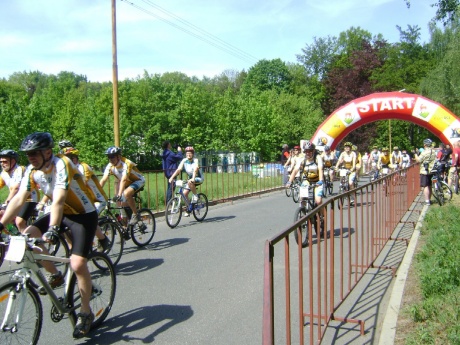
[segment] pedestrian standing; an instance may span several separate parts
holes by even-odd
[[[415,160],[420,163],[420,187],[422,187],[425,198],[425,203],[428,207],[431,203],[430,201],[431,197],[431,175],[430,173],[434,165],[436,159],[436,155],[435,151],[432,147],[432,143],[431,139],[427,139],[423,140],[424,148],[423,152],[419,155],[415,155]]]
[[[172,146],[169,140],[165,140],[162,145],[163,150],[162,157],[162,165],[165,177],[168,181],[170,178],[177,169],[179,163],[183,158],[182,150],[180,146],[177,146],[177,153],[172,152]],[[175,185],[175,180],[171,183],[168,182],[166,197],[166,204],[172,197],[172,192]]]

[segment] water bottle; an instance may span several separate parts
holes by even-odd
[[[9,223],[7,224],[5,225],[7,226],[5,226],[7,230],[11,235],[15,236],[20,235],[20,232],[19,231],[13,224]]]

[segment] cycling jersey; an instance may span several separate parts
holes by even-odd
[[[24,166],[20,166],[17,164],[11,168],[9,172],[3,170],[0,175],[0,188],[6,187],[10,188],[15,185],[20,185],[22,179],[24,175],[25,168]],[[27,201],[38,202],[38,197],[39,195],[37,187],[31,191],[31,195]]]
[[[408,167],[410,164],[410,156],[407,154],[402,154],[401,159],[402,168],[403,167]]]
[[[379,159],[379,154],[380,156],[379,152],[371,152],[370,155],[370,160],[373,162],[377,163]]]
[[[138,169],[135,163],[122,156],[117,165],[115,166],[110,163],[106,166],[103,178],[110,175],[114,175],[116,179],[121,180],[125,175],[130,183],[137,182],[145,183],[145,179]]]
[[[197,171],[195,178],[201,178],[201,183],[203,179],[203,176],[201,176],[201,172],[199,168],[199,163],[197,158],[193,158],[192,160],[185,158],[180,162],[178,169],[180,169],[186,172],[189,178],[189,179],[193,177],[193,174],[196,169]]]
[[[349,169],[349,170],[353,168],[353,160],[355,160],[355,165],[356,163],[356,156],[354,152],[350,152],[350,154],[348,154],[345,152],[343,152],[340,156],[339,161],[341,161],[344,166],[344,168]]]
[[[331,167],[336,164],[335,163],[336,159],[335,154],[334,155],[331,151],[329,154],[327,154],[324,152],[321,156],[323,163],[324,167]]]
[[[78,162],[76,165],[78,169],[83,176],[85,182],[92,197],[92,202],[107,202],[108,198],[105,192],[101,186],[97,177],[89,165],[83,162]]]
[[[53,198],[53,193],[55,189],[63,189],[68,191],[65,201],[63,215],[83,214],[95,211],[95,207],[91,201],[91,197],[81,174],[72,162],[66,157],[60,154],[51,157],[51,164],[45,171],[33,169],[33,165],[29,165],[21,182],[20,189],[31,193],[38,185],[43,193],[52,200]]]
[[[389,154],[385,155],[386,154],[381,154],[380,157],[380,161],[382,165],[388,165],[390,162],[391,158]]]
[[[319,180],[319,169],[323,169],[323,162],[320,155],[315,156],[312,160],[305,159],[302,164],[303,172],[303,174],[308,181],[311,182],[318,182]]]
[[[402,153],[399,151],[397,152],[393,151],[391,155],[391,163],[394,164],[400,164],[401,160]]]

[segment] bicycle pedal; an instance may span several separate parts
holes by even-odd
[[[131,236],[130,238],[130,235],[128,231],[124,231],[126,232],[123,232],[123,238],[126,240],[130,240]]]

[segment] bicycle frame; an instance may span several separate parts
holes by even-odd
[[[62,314],[68,314],[80,307],[81,304],[75,305],[73,308],[69,308],[63,304],[67,299],[69,292],[71,278],[74,273],[70,267],[70,258],[62,258],[44,254],[34,253],[32,249],[40,247],[26,245],[27,237],[19,236],[15,236],[10,244],[9,250],[5,260],[17,262],[16,256],[10,255],[11,251],[18,255],[24,254],[22,260],[23,266],[14,272],[11,280],[18,280],[25,291],[29,289],[28,284],[31,278],[31,271],[37,277],[56,309]],[[45,277],[39,267],[37,261],[44,261],[69,264],[69,267],[65,276],[64,293],[62,300],[56,295],[54,291],[48,283]],[[0,326],[0,329],[3,329],[11,311],[11,301],[9,301],[4,318]],[[16,320],[17,325],[22,318],[22,316],[25,300],[22,299]],[[20,296],[24,299],[26,298],[26,293]],[[69,319],[73,327],[75,326],[70,317]]]

